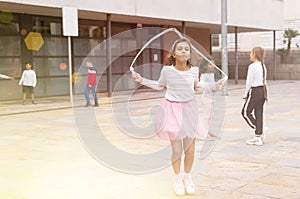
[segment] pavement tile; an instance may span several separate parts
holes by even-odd
[[[266,184],[254,182],[246,185],[244,187],[240,188],[241,191],[245,193],[255,195],[274,198],[279,198],[298,199],[300,195],[300,190],[292,187],[287,187],[283,186]]]
[[[275,164],[283,166],[293,167],[300,168],[300,158],[299,160],[291,159],[283,159],[279,161],[275,163]]]
[[[261,183],[273,185],[277,185],[287,187],[292,187],[297,188],[299,185],[299,177],[297,176],[287,175],[283,175],[276,173],[270,173],[270,174],[259,179],[257,181]]]
[[[256,147],[251,145],[246,145],[244,140],[241,140],[243,141],[235,145],[227,147],[224,150],[223,148],[223,152],[228,153],[236,153],[251,156],[256,156],[263,153],[267,153],[274,150],[275,148],[275,146],[270,144],[268,146],[267,144],[260,147]]]
[[[101,106],[84,108],[84,95],[78,95],[74,96],[73,108],[67,96],[62,96],[37,99],[38,105],[21,105],[20,100],[0,102],[0,199],[80,199],[84,198],[93,199],[105,198],[114,199],[133,199],[137,198],[150,199],[172,199],[176,198],[215,199],[282,199],[299,199],[300,194],[298,186],[300,177],[299,133],[300,110],[299,106],[300,86],[300,81],[269,81],[269,91],[271,99],[265,106],[265,122],[268,127],[266,144],[261,147],[247,146],[244,141],[254,133],[245,123],[240,116],[240,112],[243,102],[241,98],[244,87],[244,81],[241,85],[229,84],[229,95],[223,97],[217,107],[213,129],[221,139],[211,142],[197,140],[196,145],[196,155],[194,167],[192,173],[197,189],[194,196],[176,197],[172,189],[172,171],[169,165],[154,172],[139,175],[121,172],[110,167],[96,157],[82,141],[82,133],[91,133],[89,130],[101,129],[104,136],[116,147],[129,153],[150,153],[156,150],[169,145],[167,141],[160,140],[155,137],[144,139],[134,137],[143,135],[153,135],[151,128],[151,107],[160,102],[164,92],[139,91],[132,95],[128,92],[120,92],[112,98],[107,98],[102,92],[99,96]],[[128,133],[128,129],[135,125],[139,126],[143,131]],[[88,130],[84,132],[79,132],[78,123]],[[117,157],[121,164],[124,157]],[[140,166],[136,163],[131,163],[135,168]],[[95,116],[92,124],[88,121]],[[94,139],[95,145],[100,144]],[[201,95],[197,95],[198,101]]]

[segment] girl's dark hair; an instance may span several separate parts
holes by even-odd
[[[171,52],[170,50],[169,54],[166,59],[164,65],[168,66],[171,65],[175,65],[176,61],[176,60],[173,55],[175,54],[176,47],[178,43],[185,42],[189,45],[190,49],[190,53],[192,50],[191,42],[186,38],[179,38],[181,39],[177,39],[173,44],[171,48]],[[192,66],[190,59],[187,61],[187,65],[189,66]]]
[[[31,70],[33,70],[33,66],[32,62],[28,61],[26,62],[25,63],[25,70],[26,68],[27,63],[28,64],[31,65]]]

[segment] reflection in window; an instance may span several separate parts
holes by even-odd
[[[0,74],[3,74],[14,77],[20,77],[22,72],[21,69],[22,68],[21,63],[21,59],[19,58],[0,58]]]
[[[87,25],[80,24],[79,27],[79,33],[80,37],[90,38],[99,40],[103,40],[105,38],[106,34],[106,28],[105,26],[99,27],[101,26]]]
[[[220,43],[219,34],[212,34],[211,37],[211,43],[212,47],[219,47],[220,45]]]
[[[19,29],[18,18],[17,16],[10,12],[2,11],[0,11],[0,35],[4,35],[15,34],[19,33]]]
[[[80,37],[78,38],[74,38],[74,55],[77,56],[86,56],[92,52],[93,54],[97,53],[91,51],[96,48],[104,39],[106,35],[105,35],[106,30],[105,26],[100,26],[90,25],[80,24],[79,27],[79,33]]]
[[[57,18],[53,18],[41,17],[35,16],[37,17],[33,17],[32,31],[42,33],[40,34],[47,35],[62,35],[62,32],[61,19]]]
[[[33,55],[38,56],[67,56],[68,54],[68,42],[66,37],[43,37],[45,43],[39,51],[33,51]]]
[[[90,52],[91,51],[93,46],[92,47],[91,43],[89,39],[85,39],[75,38],[73,39],[74,43],[73,41],[74,51],[74,55],[77,56],[87,56]]]
[[[51,22],[50,25],[50,31],[51,35],[62,35],[62,30],[61,23],[55,23]]]
[[[68,58],[34,58],[33,65],[36,72],[38,76],[67,76],[68,74],[68,67],[64,68],[61,67],[62,62],[63,63],[67,63],[65,64],[68,65]]]
[[[20,56],[20,37],[18,36],[0,36],[0,56]]]
[[[15,33],[15,34],[19,32],[19,25],[15,23],[5,24],[0,23],[0,34],[11,34]]]

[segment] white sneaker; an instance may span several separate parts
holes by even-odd
[[[247,144],[251,145],[262,146],[263,145],[263,141],[262,136],[254,136],[253,138],[246,141]]]
[[[266,138],[266,133],[263,133],[261,136],[262,141],[265,142]]]
[[[183,182],[182,178],[176,177],[175,177],[173,185],[174,190],[175,194],[179,196],[183,196],[185,195],[185,191]]]
[[[190,195],[194,194],[195,192],[195,186],[192,180],[191,175],[185,175],[183,181],[185,188],[186,193]]]
[[[265,141],[267,136],[266,137],[266,132],[268,129],[268,127],[264,126],[263,128],[262,141],[264,142]]]

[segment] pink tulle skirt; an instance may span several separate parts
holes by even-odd
[[[165,139],[174,140],[180,140],[186,138],[190,138],[201,137],[201,126],[199,120],[198,106],[195,100],[192,100],[184,102],[178,102],[170,101],[166,99],[162,99],[160,109],[156,112],[155,127],[155,131],[158,137]]]

